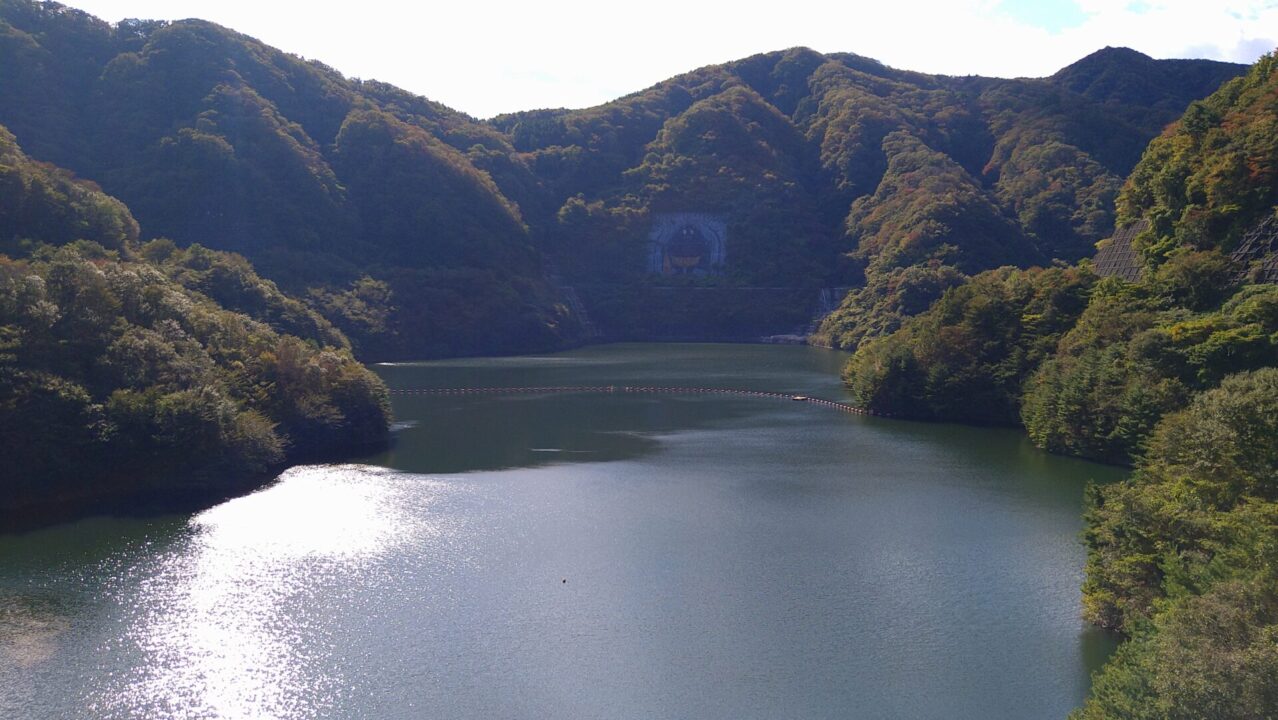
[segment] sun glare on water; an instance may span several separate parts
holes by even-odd
[[[219,505],[192,518],[190,546],[171,554],[130,602],[136,618],[125,649],[146,655],[140,674],[102,694],[98,709],[110,715],[152,714],[226,718],[307,717],[339,700],[342,689],[335,679],[314,671],[324,655],[334,651],[309,615],[338,589],[398,543],[437,534],[419,512],[410,516],[396,500],[403,494],[394,472],[361,466],[295,467],[266,490]],[[430,503],[431,482],[412,482],[414,509]]]

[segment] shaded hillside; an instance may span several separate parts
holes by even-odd
[[[352,358],[346,338],[319,315],[257,275],[243,257],[195,246],[182,250],[166,239],[137,245],[136,224],[124,204],[55,167],[30,161],[0,126],[0,225],[5,231],[0,259],[0,433],[5,443],[5,471],[0,482],[0,525],[47,511],[51,518],[125,503],[204,498],[251,485],[286,461],[332,457],[386,442],[389,411],[384,385]]]
[[[1086,257],[1113,226],[1113,197],[1147,142],[1193,98],[1205,95],[1241,68],[1203,61],[1156,61],[1131,51],[1103,50],[1047,79],[1025,80],[935,76],[892,69],[868,58],[796,48],[699,69],[596,108],[521,112],[482,122],[382,83],[356,81],[205,21],[126,22],[113,26],[53,3],[0,0],[1,118],[35,156],[70,168],[131,205],[146,238],[158,236],[240,252],[291,291],[302,294],[347,332],[363,355],[377,358],[544,349],[575,340],[580,328],[544,272],[554,268],[572,283],[630,287],[636,304],[645,286],[809,288],[864,285],[817,337],[849,348],[866,333],[841,331],[874,307],[906,307],[881,292],[905,268],[926,267],[939,275]],[[677,255],[649,247],[654,228],[696,216]]]
[[[867,333],[860,318],[876,307],[903,305],[884,295],[888,277],[908,267],[930,267],[939,275],[1086,257],[1114,225],[1114,197],[1147,143],[1193,99],[1204,96],[1241,71],[1243,66],[1202,61],[1156,61],[1132,51],[1103,51],[1042,80],[934,76],[897,70],[852,54],[825,55],[799,48],[697,70],[597,108],[517,113],[494,118],[561,206],[557,226],[546,229],[576,279],[637,277],[649,270],[641,263],[652,214],[671,206],[724,215],[730,238],[741,238],[727,257],[728,276],[757,284],[788,284],[787,267],[805,268],[809,285],[865,285],[818,331],[818,340],[851,348]],[[787,187],[801,190],[802,200],[768,204],[758,198],[787,198]],[[736,209],[711,190],[721,186],[749,209]],[[753,177],[755,187],[730,189],[732,177]],[[1123,97],[1118,80],[1140,86],[1141,92]],[[680,136],[680,152],[670,153],[671,135]],[[789,259],[780,265],[766,259],[769,251]],[[944,281],[914,284],[916,288],[948,286]],[[876,322],[881,331],[896,325]]]
[[[1168,112],[1178,116],[1190,102],[1200,99],[1220,85],[1224,80],[1239,75],[1237,64],[1205,60],[1156,60],[1128,48],[1105,47],[1053,74],[1050,81],[1086,97],[1109,105],[1129,108],[1132,122],[1159,131]],[[1153,108],[1156,114],[1137,114],[1137,108]]]
[[[340,323],[347,321],[340,298],[358,290],[361,277],[386,284],[381,309],[392,332],[345,323],[363,354],[377,358],[554,348],[574,337],[575,326],[542,276],[542,261],[531,243],[518,206],[498,186],[508,183],[512,195],[536,208],[538,183],[501,133],[464,115],[381,84],[348,80],[323,65],[285,54],[237,33],[203,21],[103,23],[83,13],[51,3],[0,1],[0,118],[37,157],[68,167],[130,204],[146,238],[162,236],[246,254],[263,272],[297,293],[313,287],[327,300],[317,304]],[[458,296],[489,298],[482,311],[465,313],[464,339],[423,333],[423,318],[457,314]],[[422,285],[438,289],[431,300],[421,295]]]
[[[1017,214],[1027,244],[1036,245],[1050,256],[1081,257],[1110,229],[1113,195],[1150,138],[1181,113],[1189,100],[1204,96],[1241,71],[1242,66],[1204,61],[1156,61],[1129,50],[1098,63],[1092,57],[1043,80],[1007,80],[934,76],[896,70],[854,55],[823,55],[800,48],[697,70],[603,106],[579,111],[534,111],[497,117],[492,124],[508,133],[552,191],[564,200],[575,195],[619,202],[635,187],[628,179],[660,163],[660,139],[668,124],[687,125],[682,116],[710,98],[747,89],[786,118],[808,142],[774,150],[791,154],[788,165],[817,171],[809,183],[826,212],[825,221],[842,221],[853,199],[874,193],[887,168],[888,158],[882,142],[894,132],[903,132],[950,159],[991,195],[991,203]],[[1085,81],[1146,72],[1179,73],[1180,82],[1153,89],[1141,80],[1142,93],[1121,103],[1093,91]],[[706,124],[698,131],[717,140],[733,137],[729,125]],[[690,183],[672,183],[670,191],[694,189]],[[731,160],[720,158],[720,166],[732,170]],[[833,225],[828,232],[856,231]]]
[[[75,178],[72,173],[52,165],[32,161],[21,151],[13,135],[6,129],[0,126],[0,254],[16,257],[28,254],[37,243],[65,244],[78,240],[90,240],[108,249],[119,250],[138,239],[139,228],[128,208],[92,183]]]

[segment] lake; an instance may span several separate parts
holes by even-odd
[[[396,439],[389,451],[346,465],[293,467],[268,487],[193,515],[91,519],[0,539],[0,717],[709,718],[1062,718],[1081,701],[1113,641],[1079,620],[1083,554],[1078,538],[1084,483],[1120,478],[1119,470],[1040,453],[1017,432],[866,418],[807,403],[750,396],[598,393],[530,393],[513,395],[395,395]],[[692,386],[768,390],[846,401],[837,375],[844,353],[795,346],[637,344],[590,347],[558,355],[383,365],[375,368],[392,389],[582,385]]]

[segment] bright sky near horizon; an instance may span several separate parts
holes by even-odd
[[[615,5],[597,0],[474,0],[441,4],[399,0],[365,0],[352,4],[291,0],[69,0],[64,3],[114,22],[126,18],[175,19],[196,17],[222,24],[284,50],[321,61],[350,76],[386,81],[479,117],[539,107],[584,107],[599,104],[694,68],[800,44],[824,52],[850,52],[874,58],[894,67],[936,73],[1011,77],[1044,76],[1102,47],[1127,46],[1157,58],[1190,57],[1250,62],[1278,46],[1278,0],[842,0],[707,0],[652,0]]]

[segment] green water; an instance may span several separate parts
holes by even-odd
[[[1112,469],[1040,454],[1015,432],[862,418],[803,403],[743,396],[538,395],[395,398],[396,443],[384,454],[345,465],[294,468],[269,487],[194,515],[148,519],[95,519],[0,539],[0,717],[785,718],[1061,718],[1081,700],[1111,641],[1078,620],[1083,552],[1077,540],[1083,483],[1117,477]],[[376,367],[392,388],[630,384],[752,388],[843,399],[836,374],[844,355],[811,348],[715,345],[613,345],[544,357],[464,360]]]

